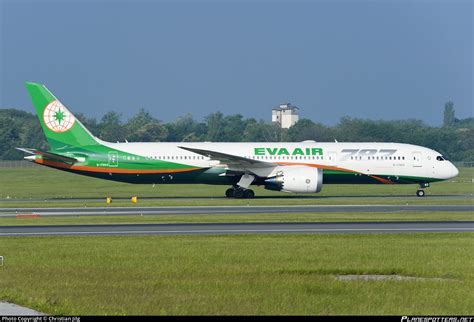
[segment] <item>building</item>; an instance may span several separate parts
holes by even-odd
[[[286,103],[272,109],[272,122],[279,123],[281,128],[289,128],[297,122],[299,118],[298,112],[300,108],[293,106],[289,103]]]

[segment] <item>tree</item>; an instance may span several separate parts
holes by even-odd
[[[333,141],[335,138],[332,130],[329,128],[319,123],[315,123],[308,119],[302,119],[288,129],[287,136],[288,140],[296,142],[307,140],[313,140],[321,142]]]
[[[249,119],[243,132],[242,141],[249,142],[276,142],[279,140],[280,132],[280,128],[279,124],[275,123],[267,123],[262,120],[258,121],[258,122],[254,119]]]
[[[221,137],[220,136],[219,141],[228,142],[237,142],[242,141],[243,136],[242,135],[244,132],[247,123],[243,120],[243,116],[239,114],[234,115],[226,116],[223,121],[223,125]]]
[[[157,121],[152,121],[140,127],[129,136],[130,141],[141,142],[157,142],[162,141],[166,138],[168,133],[166,128]]]
[[[13,159],[17,159],[21,153],[14,148],[17,146],[21,146],[20,135],[20,129],[13,127],[8,127],[4,122],[0,122],[0,136],[2,139],[2,144],[0,144],[2,159],[10,160]]]
[[[453,104],[450,100],[449,102],[446,103],[444,109],[444,119],[443,126],[445,127],[449,127],[454,125],[455,123],[455,112]]]
[[[221,141],[224,125],[223,114],[219,111],[214,113],[209,114],[206,118],[207,128],[208,126],[207,140],[212,142],[215,141]]]
[[[172,142],[193,142],[202,141],[206,140],[207,136],[207,128],[206,124],[196,122],[193,118],[189,113],[185,115],[180,117],[172,123],[164,124],[168,131],[168,135],[166,140]]]
[[[104,140],[113,142],[118,141],[124,141],[126,138],[126,132],[124,127],[121,121],[121,114],[114,111],[107,112],[102,118],[100,126],[99,137]]]
[[[155,142],[162,141],[166,138],[168,134],[168,130],[163,126],[159,120],[152,116],[149,112],[142,108],[126,123],[125,127],[127,133],[126,138],[128,141],[143,142]]]

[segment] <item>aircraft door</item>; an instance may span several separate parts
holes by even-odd
[[[108,159],[109,167],[118,167],[118,152],[114,151],[112,151],[108,153]]]
[[[420,152],[414,152],[412,153],[413,163],[413,167],[422,167],[422,163],[421,161],[422,157],[422,153]]]
[[[328,160],[330,165],[336,166],[337,164],[337,152],[333,151],[330,151],[328,154]]]

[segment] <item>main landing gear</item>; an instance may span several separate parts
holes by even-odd
[[[243,199],[247,199],[254,198],[255,194],[253,190],[247,188],[249,188],[249,187],[255,179],[255,176],[251,174],[246,173],[241,176],[239,181],[230,188],[226,190],[226,197],[231,198]]]
[[[225,194],[227,198],[247,199],[254,198],[255,194],[253,190],[240,187],[232,187],[228,189],[227,189]]]
[[[425,195],[425,190],[424,192],[423,188],[426,188],[430,186],[429,183],[421,183],[420,186],[421,187],[417,190],[416,195],[419,197],[424,197]]]

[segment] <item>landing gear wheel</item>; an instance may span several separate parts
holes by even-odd
[[[225,194],[227,198],[231,198],[234,197],[234,193],[235,189],[234,188],[230,188],[226,190]]]
[[[244,198],[244,190],[240,188],[239,189],[235,189],[233,193],[233,197],[239,199]]]
[[[418,191],[417,189],[416,195],[419,197],[424,197],[425,195],[425,191],[421,189],[419,189]]]
[[[249,199],[254,198],[255,194],[253,190],[249,189],[247,190],[245,190],[244,193],[244,198]]]

